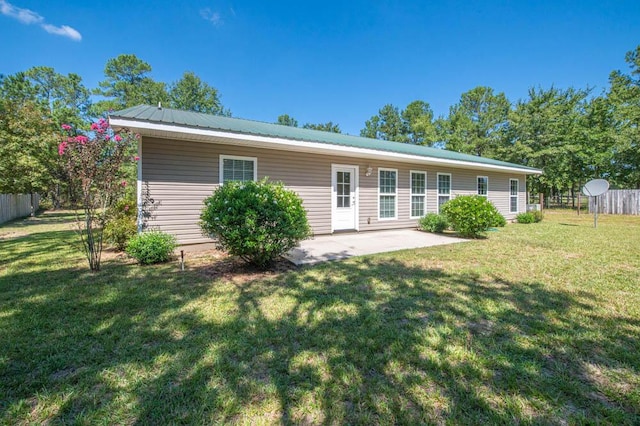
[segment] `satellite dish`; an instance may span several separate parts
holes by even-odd
[[[582,189],[582,192],[586,195],[595,197],[604,194],[609,188],[609,184],[606,180],[602,179],[595,179],[586,183]]]

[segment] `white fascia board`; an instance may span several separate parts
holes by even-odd
[[[192,139],[196,136],[217,138],[213,143],[225,143],[219,139],[227,139],[229,144],[243,144],[249,146],[256,146],[252,143],[259,143],[261,148],[277,148],[305,152],[310,152],[328,155],[337,155],[404,162],[422,164],[438,165],[480,170],[488,170],[529,174],[542,174],[541,170],[486,164],[466,161],[427,157],[401,153],[325,143],[296,140],[206,129],[186,127],[175,125],[155,123],[127,119],[109,118],[110,126],[117,128],[128,128],[139,132],[144,136],[146,130],[170,133],[181,139]]]

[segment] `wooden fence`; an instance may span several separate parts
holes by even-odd
[[[611,214],[634,215],[640,215],[640,190],[610,190],[605,193],[597,197],[589,197],[589,212],[594,212],[595,204],[595,198],[597,198],[597,208],[598,213]]]
[[[0,194],[0,224],[16,218],[28,216],[33,212],[37,211],[39,207],[40,196],[37,194]],[[33,211],[32,208],[32,201],[33,203]]]

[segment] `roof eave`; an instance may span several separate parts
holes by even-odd
[[[116,129],[125,128],[138,132],[143,136],[166,137],[170,136],[177,139],[207,142],[223,143],[256,147],[315,153],[327,155],[335,155],[373,159],[380,159],[434,165],[444,165],[452,167],[526,174],[542,174],[541,170],[526,168],[489,164],[400,153],[391,151],[382,151],[373,149],[281,138],[218,130],[198,128],[117,117],[109,117],[110,125]]]

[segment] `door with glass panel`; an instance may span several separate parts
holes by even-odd
[[[353,166],[340,166],[334,165],[332,168],[332,179],[333,183],[332,194],[332,227],[334,231],[345,230],[357,230],[357,211],[356,206],[357,202],[356,198],[357,190],[357,167]]]

